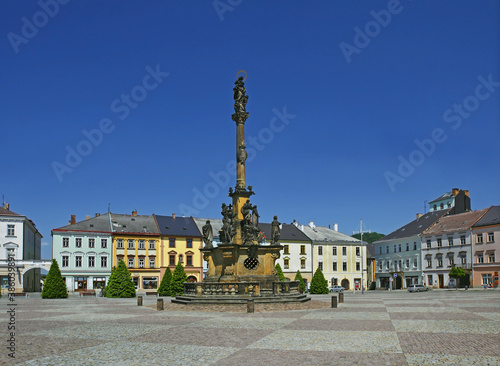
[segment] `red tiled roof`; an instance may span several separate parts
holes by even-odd
[[[432,235],[449,232],[462,231],[470,229],[489,209],[481,209],[483,210],[472,211],[459,214],[449,215],[443,216],[432,225],[428,229],[424,231],[422,235]]]
[[[0,215],[7,216],[23,216],[21,215],[20,215],[9,210],[2,207],[0,207]]]

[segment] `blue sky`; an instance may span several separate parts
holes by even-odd
[[[7,0],[0,2],[0,82],[3,169],[0,190],[13,211],[32,218],[43,235],[43,258],[51,257],[51,229],[66,225],[71,214],[76,214],[78,221],[99,212],[129,213],[136,208],[140,214],[186,215],[219,218],[221,202],[230,203],[226,190],[236,182],[230,163],[235,154],[235,124],[232,120],[234,83],[238,70],[246,70],[249,118],[246,124],[247,147],[255,149],[247,164],[247,182],[256,192],[251,201],[259,206],[262,221],[270,222],[275,214],[284,223],[314,221],[318,226],[339,223],[340,231],[351,234],[363,219],[366,230],[388,233],[408,222],[425,209],[423,204],[456,187],[470,191],[473,210],[500,204],[500,143],[500,64],[499,59],[500,7],[496,1],[247,1],[77,1],[61,0],[23,1]]]

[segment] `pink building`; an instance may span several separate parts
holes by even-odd
[[[500,206],[491,206],[488,210],[485,215],[480,218],[472,227],[473,237],[473,287],[488,286],[498,288],[499,283],[500,263]]]

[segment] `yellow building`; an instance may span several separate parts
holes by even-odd
[[[199,282],[203,280],[203,259],[200,250],[203,244],[201,234],[192,217],[178,217],[174,214],[171,216],[166,216],[154,215],[159,233],[160,237],[159,253],[160,263],[160,273],[162,277],[167,267],[173,272],[178,262],[182,264],[190,282]]]
[[[136,290],[151,291],[156,291],[161,281],[159,253],[160,241],[160,235],[154,217],[147,215],[137,215],[137,211],[133,211],[131,215],[110,214],[111,220],[113,240],[112,265],[117,266],[120,259],[124,261],[130,271],[132,279],[136,286]]]

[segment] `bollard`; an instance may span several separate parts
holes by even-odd
[[[142,296],[138,296],[137,299],[137,304],[138,306],[142,306],[143,304],[143,298]]]
[[[254,300],[252,299],[248,299],[247,304],[247,313],[254,313]]]
[[[337,297],[336,295],[332,295],[331,298],[331,307],[333,308],[337,308]]]
[[[339,292],[339,303],[343,303],[344,301],[344,294],[343,292]]]
[[[164,310],[164,306],[163,299],[159,298],[161,299],[157,299],[157,309],[158,311],[163,310]]]

